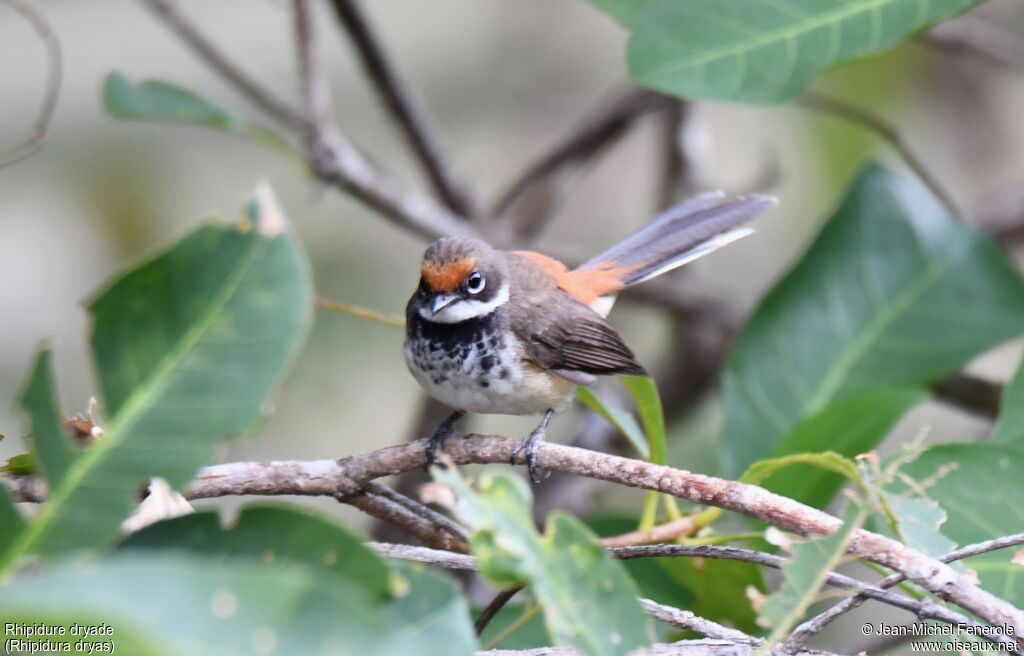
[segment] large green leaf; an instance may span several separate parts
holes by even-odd
[[[1024,362],[1022,362],[1013,378],[1006,386],[1003,392],[999,417],[989,442],[1024,447]]]
[[[764,646],[758,651],[768,654],[768,647],[777,644],[803,616],[807,609],[816,599],[829,574],[836,568],[845,553],[852,534],[863,522],[867,514],[865,508],[852,503],[844,515],[844,523],[840,528],[827,536],[800,542],[794,545],[792,559],[783,566],[784,582],[780,589],[768,597],[761,609],[761,621],[772,628]]]
[[[860,174],[843,202],[798,265],[764,299],[739,336],[727,363],[723,385],[725,420],[723,440],[725,464],[730,475],[738,475],[752,462],[774,455],[793,430],[837,401],[882,388],[916,386],[956,370],[974,355],[1024,332],[1024,283],[994,242],[956,221],[919,185],[872,163]],[[856,440],[861,450],[872,441],[861,436]]]
[[[948,518],[941,526],[941,532],[961,546],[1024,531],[1024,478],[1020,473],[1020,464],[1024,458],[1024,451],[1010,446],[992,444],[952,443],[930,447],[910,463],[900,469],[919,483],[925,485],[924,492],[946,512]],[[964,561],[966,566],[978,572],[981,587],[1019,607],[1024,606],[1024,566],[1010,562],[1013,552],[1004,550],[978,556]]]
[[[103,88],[103,99],[108,112],[115,117],[128,120],[142,120],[180,123],[208,127],[258,142],[291,155],[292,150],[285,140],[275,133],[261,126],[255,125],[221,107],[192,91],[164,81],[149,79],[136,84],[131,82],[122,73],[112,72],[106,76]]]
[[[839,400],[797,425],[776,447],[775,455],[783,458],[792,454],[834,452],[850,458],[872,450],[907,410],[928,397],[923,388],[885,388],[861,393]],[[846,473],[808,464],[797,464],[787,475],[773,478],[766,487],[772,491],[819,508],[826,506],[847,479],[853,478]],[[856,466],[847,460],[856,478]]]
[[[639,425],[630,413],[604,400],[587,387],[579,386],[576,392],[576,400],[588,408],[598,413],[617,429],[643,458],[648,458],[650,454],[650,449],[648,441]]]
[[[0,613],[7,622],[57,624],[111,624],[117,653],[173,656],[184,654],[250,655],[264,653],[311,654],[357,654],[431,656],[443,645],[445,654],[471,655],[476,647],[467,608],[455,584],[438,573],[405,567],[402,573],[409,585],[404,597],[394,602],[379,599],[357,585],[340,585],[336,577],[324,574],[323,568],[293,562],[273,566],[254,558],[238,557],[223,559],[168,553],[126,553],[91,564],[67,563],[49,567],[37,576],[27,575],[0,590]]]
[[[838,62],[888,49],[908,35],[977,4],[979,0],[648,0],[637,14],[635,3],[602,1],[598,3],[624,22],[634,16],[634,28],[629,46],[628,60],[632,78],[639,84],[680,97],[763,103],[783,101],[809,85],[819,74]]]
[[[197,513],[159,522],[132,534],[121,546],[126,550],[180,550],[228,559],[240,555],[259,559],[269,564],[280,561],[296,561],[323,568],[329,573],[340,578],[339,585],[357,585],[379,598],[389,598],[400,586],[391,581],[390,570],[380,557],[364,545],[361,539],[334,522],[316,513],[293,506],[266,505],[244,508],[231,526],[222,527],[217,512]]]
[[[480,481],[478,494],[471,490],[455,471],[434,469],[435,478],[452,488],[456,497],[454,512],[475,531],[471,539],[471,550],[479,559],[481,574],[494,584],[505,587],[526,583],[542,607],[548,629],[557,646],[571,647],[588,656],[625,655],[652,642],[654,635],[650,622],[637,602],[637,588],[622,566],[602,548],[591,531],[576,518],[555,512],[550,517],[543,537],[535,530],[530,512],[532,498],[524,480],[505,473],[485,472]]]
[[[185,484],[211,456],[217,441],[244,432],[261,419],[263,403],[301,346],[309,326],[312,304],[307,264],[268,188],[263,189],[249,205],[246,216],[237,224],[206,224],[163,253],[131,269],[89,304],[93,316],[92,347],[107,419],[103,437],[76,455],[62,474],[50,481],[48,499],[0,558],[0,569],[27,554],[50,555],[107,543],[136,503],[138,490],[152,476],[164,477],[174,488]],[[52,445],[43,442],[63,437],[47,427],[57,406],[43,356],[24,400],[33,421],[37,451],[43,456]]]

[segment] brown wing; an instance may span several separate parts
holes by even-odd
[[[617,331],[596,313],[561,290],[530,290],[508,305],[512,330],[525,346],[527,357],[545,369],[574,371],[598,375],[625,374],[645,374],[643,367],[637,362],[634,354]]]

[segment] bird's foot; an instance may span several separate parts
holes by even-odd
[[[437,451],[443,451],[445,440],[455,432],[454,424],[465,415],[463,411],[455,411],[439,424],[432,435],[430,436],[426,450],[426,469],[428,469],[436,463]]]
[[[526,453],[526,463],[529,476],[533,484],[538,484],[549,476],[551,472],[545,472],[537,468],[537,450],[539,445],[545,441],[546,428],[554,411],[549,410],[545,414],[539,426],[532,431],[529,437],[519,443],[512,452],[509,463],[515,465],[519,455],[524,449]]]

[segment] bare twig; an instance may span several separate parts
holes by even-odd
[[[842,524],[838,518],[757,487],[630,459],[545,442],[537,451],[537,465],[543,469],[564,472],[670,494],[679,498],[742,513],[807,537],[829,534]],[[333,461],[240,463],[205,468],[184,493],[191,498],[244,494],[319,494],[347,496],[357,494],[373,479],[424,467],[427,439]],[[856,555],[899,572],[941,598],[956,603],[996,626],[1004,624],[1013,627],[1016,636],[1024,636],[1024,612],[983,590],[942,563],[889,538],[860,529],[853,534],[848,548]],[[519,440],[511,438],[471,435],[469,439],[449,440],[446,450],[456,464],[507,462]]]
[[[47,57],[47,74],[45,90],[39,109],[29,135],[25,140],[11,148],[0,153],[0,168],[22,160],[38,152],[42,147],[47,135],[50,123],[55,111],[60,91],[62,75],[62,60],[60,44],[48,21],[32,6],[20,0],[0,0],[25,19],[31,26],[45,46]]]
[[[439,531],[445,532],[463,543],[468,543],[469,539],[465,529],[452,519],[409,497],[379,483],[373,482],[368,484],[365,490],[371,493],[388,499],[404,507],[411,512],[421,516],[435,525]]]
[[[830,623],[842,615],[860,606],[868,596],[863,591],[839,603],[838,603],[800,625],[792,632],[783,646],[791,653],[798,649]],[[949,563],[1004,548],[1024,544],[1024,532],[966,546],[944,555],[936,559],[944,563]],[[902,583],[906,578],[901,572],[887,576],[871,587],[884,590]],[[1014,627],[1011,635],[1018,636],[1016,640],[1016,651],[1020,653],[1020,631]],[[993,626],[999,625],[993,622]]]
[[[938,24],[923,35],[923,42],[938,49],[964,52],[980,56],[998,64],[1019,68],[1024,67],[1024,46],[1018,36],[1001,29],[987,21],[967,15]]]
[[[601,544],[607,548],[652,544],[671,540],[681,536],[693,535],[698,528],[693,516],[685,516],[656,526],[649,530],[641,531],[640,530],[600,539]]]
[[[429,546],[445,550],[466,551],[466,543],[444,530],[440,530],[437,524],[430,518],[411,510],[406,506],[387,497],[369,492],[362,492],[358,494],[347,496],[338,500],[356,507],[374,517],[401,527],[411,535]]]
[[[644,652],[649,656],[752,656],[759,647],[755,644],[740,644],[727,640],[709,639],[685,640],[669,644],[660,643],[653,645]],[[579,652],[571,648],[555,647],[544,647],[524,650],[492,650],[476,652],[476,656],[579,656]],[[836,656],[830,653],[814,650],[800,651],[801,656]]]
[[[317,40],[312,12],[309,0],[293,0],[293,17],[299,74],[306,115],[305,132],[308,147],[313,152],[320,144],[332,139],[333,123],[329,85],[317,54]]]
[[[349,193],[396,224],[418,235],[431,239],[446,235],[469,234],[471,230],[460,217],[436,204],[433,200],[405,189],[398,181],[378,168],[344,135],[326,123],[313,124],[301,111],[295,109],[251,78],[229,59],[177,9],[171,0],[141,0],[226,81],[241,92],[260,109],[305,136],[312,134],[319,137],[312,148],[310,165],[317,177]],[[314,72],[318,69],[311,61],[307,72]]]
[[[265,86],[250,76],[232,61],[204,34],[186,17],[178,11],[176,4],[173,0],[140,0],[146,5],[183,41],[218,74],[244,95],[247,99],[266,113],[288,127],[302,131],[306,129],[306,119],[302,113]]]
[[[477,636],[481,636],[486,628],[494,618],[500,611],[517,593],[523,589],[523,586],[518,586],[500,591],[488,604],[481,613],[474,624],[474,630]]]
[[[867,585],[853,578],[837,573],[830,573],[825,581],[828,585],[843,589],[854,590],[860,595],[907,611],[922,619],[930,619],[956,626],[961,625],[968,626],[975,631],[973,635],[982,636],[996,644],[1006,645],[1007,649],[1016,647],[1012,640],[1001,636],[987,636],[978,622],[928,599],[918,600],[888,591],[880,587]],[[787,559],[776,555],[735,547],[711,545],[694,546],[671,544],[643,545],[608,549],[618,559],[685,557],[720,559],[751,563],[779,570],[787,563]],[[477,564],[475,557],[420,547],[374,543],[372,547],[380,553],[389,557],[420,562],[443,568],[469,571],[476,570]]]
[[[332,0],[333,7],[340,23],[346,31],[359,55],[365,70],[417,157],[439,199],[452,211],[463,216],[472,216],[474,211],[469,198],[452,173],[435,131],[417,98],[399,76],[366,20],[357,0]]]
[[[738,644],[755,645],[760,645],[764,641],[738,630],[727,627],[718,623],[699,616],[689,611],[679,609],[655,602],[649,599],[641,598],[640,603],[646,613],[657,620],[667,623],[676,628],[693,631],[708,638],[731,641]]]
[[[874,113],[864,108],[835,97],[809,90],[804,92],[796,101],[799,105],[810,110],[827,114],[862,127],[876,134],[888,143],[948,210],[954,216],[961,216],[956,204],[924,163],[912,150],[896,126]]]
[[[627,132],[642,117],[675,106],[677,101],[648,91],[630,90],[597,115],[586,121],[531,165],[501,194],[493,206],[492,215],[496,217],[509,217],[515,219],[513,227],[521,238],[528,239],[536,235],[553,212],[570,181],[602,150]]]

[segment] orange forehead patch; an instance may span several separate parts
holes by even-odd
[[[435,292],[450,292],[455,290],[475,268],[476,264],[475,258],[463,258],[443,265],[425,262],[421,265],[421,274],[429,289]]]

